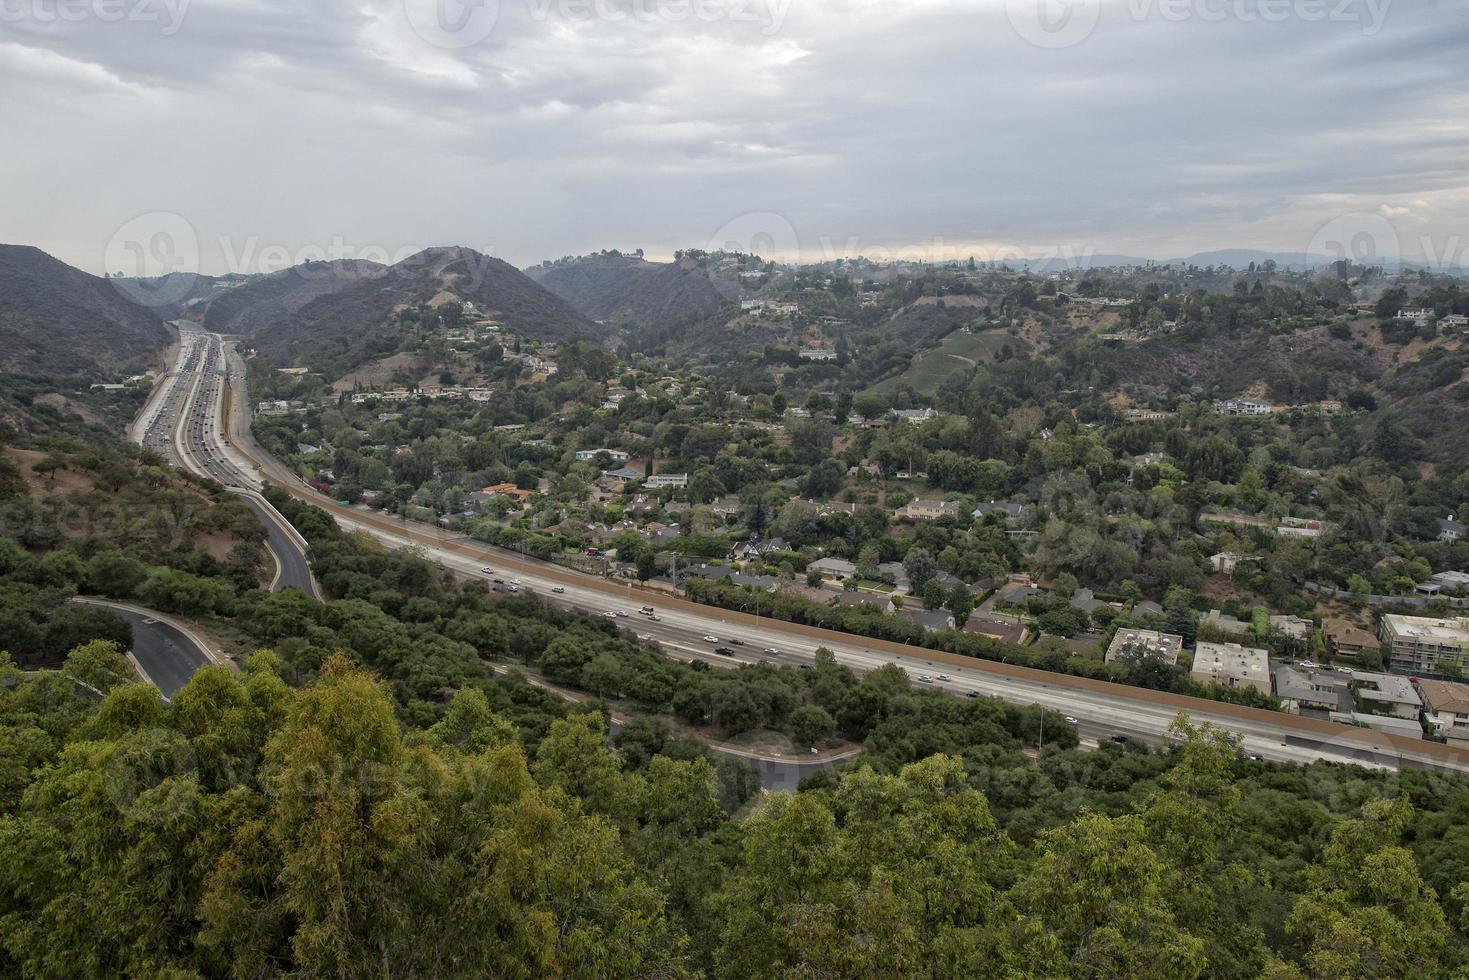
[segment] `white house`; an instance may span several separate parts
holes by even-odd
[[[608,449],[587,449],[576,452],[576,460],[584,462],[595,461],[600,455],[605,453],[613,462],[624,463],[630,458],[629,453],[620,450]]]
[[[649,489],[670,488],[683,488],[688,486],[688,474],[658,474],[645,478],[644,487]]]

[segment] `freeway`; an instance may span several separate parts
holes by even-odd
[[[233,400],[242,397],[243,375],[230,376],[221,337],[200,331],[188,322],[178,321],[179,349],[172,369],[162,380],[129,431],[131,436],[145,446],[161,453],[189,472],[215,480],[236,493],[256,514],[267,534],[267,544],[277,567],[270,587],[274,592],[291,586],[318,598],[322,597],[305,557],[305,541],[258,493],[259,483],[251,474],[252,466],[229,449],[222,428]]]
[[[1469,773],[1469,753],[1453,747],[1318,720],[1059,674],[798,625],[692,603],[684,599],[575,572],[504,551],[436,527],[339,504],[309,487],[253,443],[242,413],[235,412],[221,433],[218,425],[206,427],[204,452],[250,474],[246,479],[268,481],[331,514],[343,527],[365,533],[393,546],[411,546],[461,576],[482,578],[503,591],[529,590],[572,609],[607,616],[676,658],[727,666],[763,661],[809,666],[818,647],[832,649],[838,661],[861,673],[893,662],[921,684],[962,696],[993,696],[1021,705],[1037,704],[1076,719],[1083,742],[1121,737],[1162,744],[1178,711],[1187,711],[1195,721],[1215,724],[1237,734],[1243,751],[1273,761],[1305,763],[1320,759],[1394,768],[1403,765]],[[638,615],[634,610],[645,604],[657,605],[657,621]],[[239,375],[233,351],[226,353],[230,376]],[[715,653],[720,646],[735,651],[731,657]],[[1036,731],[1038,746],[1045,733]]]
[[[131,605],[102,600],[79,598],[75,601],[103,607],[127,620],[134,631],[131,658],[146,681],[159,689],[166,699],[171,699],[188,681],[196,670],[212,662],[206,647],[197,638],[162,614]]]

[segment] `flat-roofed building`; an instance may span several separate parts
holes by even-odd
[[[1250,688],[1268,696],[1272,694],[1272,681],[1269,668],[1268,652],[1262,649],[1246,647],[1238,643],[1199,642],[1196,647],[1190,677],[1203,685],[1213,684],[1234,688]]]
[[[1469,647],[1469,618],[1442,619],[1391,614],[1382,616],[1379,632],[1380,639],[1390,647],[1391,667],[1407,672],[1439,673],[1447,666],[1463,667]]]
[[[1120,660],[1155,660],[1176,665],[1182,646],[1183,640],[1182,636],[1135,628],[1122,628],[1117,630],[1105,654],[1105,663],[1112,663]]]
[[[1417,690],[1406,676],[1371,672],[1354,671],[1351,676],[1351,684],[1359,704],[1372,713],[1406,719],[1416,720],[1422,707],[1422,702]]]

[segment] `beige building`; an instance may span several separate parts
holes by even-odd
[[[1116,632],[1104,658],[1106,663],[1113,663],[1125,654],[1143,659],[1154,659],[1170,664],[1176,664],[1182,647],[1183,638],[1179,635],[1132,628],[1121,628]]]
[[[1441,619],[1390,614],[1382,616],[1379,633],[1380,639],[1390,647],[1391,667],[1406,672],[1440,673],[1445,665],[1453,664],[1463,668],[1469,647],[1469,618]]]
[[[1427,720],[1435,733],[1452,740],[1463,741],[1469,740],[1469,684],[1422,679],[1414,682],[1422,699]]]
[[[1268,696],[1272,694],[1272,681],[1269,668],[1268,652],[1262,649],[1246,647],[1238,643],[1199,642],[1196,647],[1193,665],[1190,675],[1197,683],[1236,688],[1252,688]]]

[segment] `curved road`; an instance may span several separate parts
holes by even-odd
[[[132,658],[146,680],[158,689],[166,699],[171,699],[188,681],[199,668],[213,662],[201,643],[159,613],[137,607],[110,601],[78,597],[75,601],[104,608],[120,616],[129,622],[133,630]]]

